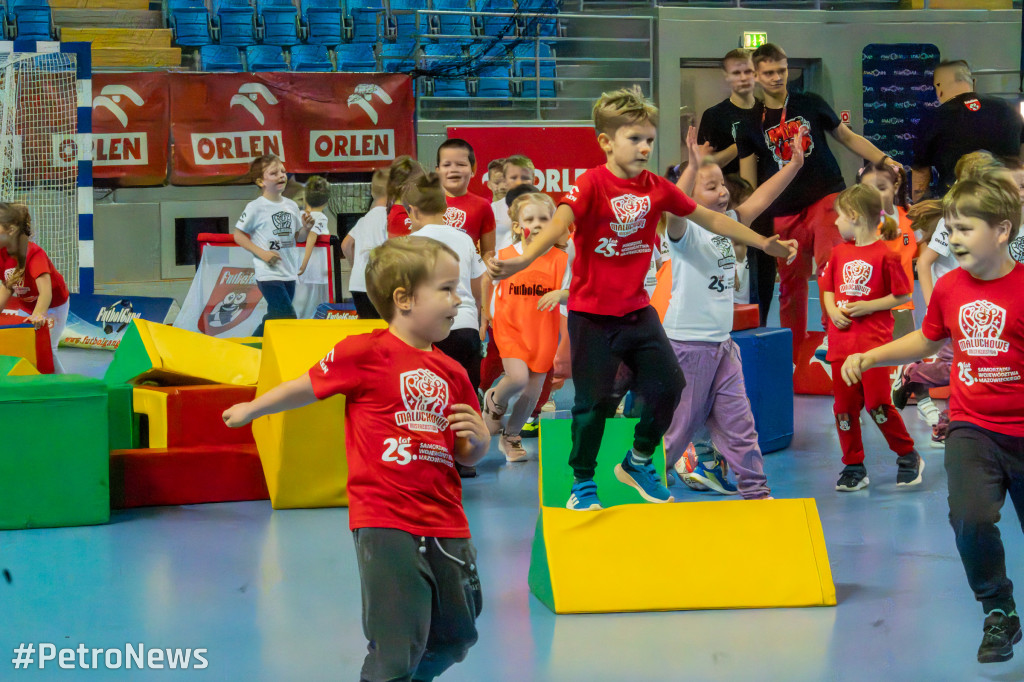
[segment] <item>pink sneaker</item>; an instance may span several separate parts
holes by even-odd
[[[501,433],[502,427],[502,419],[506,413],[507,406],[501,406],[496,403],[494,399],[495,388],[490,388],[484,395],[482,416],[491,436]]]
[[[502,431],[499,437],[499,450],[505,455],[507,462],[518,462],[525,461],[528,457],[528,452],[522,447],[522,438],[517,434],[513,436]]]

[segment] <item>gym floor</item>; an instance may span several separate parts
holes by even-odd
[[[538,506],[536,440],[525,441],[534,458],[523,464],[506,464],[495,446],[479,468],[480,477],[464,482],[464,500],[477,548],[484,596],[477,646],[441,679],[457,681],[777,680],[819,682],[826,680],[1024,680],[1024,647],[1009,663],[981,666],[974,661],[984,618],[968,587],[948,524],[942,452],[929,446],[930,431],[911,406],[903,414],[927,464],[924,483],[916,489],[896,491],[894,461],[878,431],[864,417],[870,488],[853,494],[833,490],[841,465],[829,398],[799,396],[796,403],[797,433],[790,448],[765,456],[768,479],[776,498],[815,497],[821,515],[839,606],[819,608],[555,616],[528,592],[527,571]],[[0,532],[0,566],[11,578],[0,582],[0,650],[11,652],[22,643],[51,643],[57,648],[178,648],[206,649],[207,669],[186,671],[60,670],[55,659],[44,668],[1,673],[0,679],[97,679],[356,680],[365,650],[358,577],[346,509],[272,511],[268,501],[141,509],[114,513],[108,526]],[[716,575],[691,575],[686,565],[640,566],[622,581],[688,580],[714,591],[730,590]],[[1024,578],[1024,537],[1011,508],[1001,523],[1011,577]],[[70,371],[99,376],[109,358],[103,352],[68,350],[63,358]],[[701,552],[702,537],[724,531],[716,526],[663,528],[663,539]],[[675,487],[680,502],[726,498]],[[556,394],[560,409],[568,407],[570,391]]]

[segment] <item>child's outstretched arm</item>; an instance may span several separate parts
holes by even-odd
[[[298,271],[299,276],[303,274],[315,249],[318,235],[314,234],[313,233],[312,238],[308,237],[305,244],[303,260]]]
[[[466,404],[454,404],[449,417],[450,427],[456,437],[454,459],[463,466],[473,466],[485,456],[489,448],[491,436],[479,412],[471,406]]]
[[[296,231],[295,240],[299,242],[305,242],[310,232],[315,225],[315,221],[310,212],[307,210],[300,213],[301,223],[301,228]]]
[[[754,191],[748,199],[736,208],[737,215],[739,222],[748,226],[781,195],[797,175],[804,163],[803,134],[801,130],[791,141],[792,156],[790,161],[787,165]]]
[[[491,325],[490,304],[492,298],[493,284],[489,274],[485,272],[480,279],[480,285],[481,293],[480,300],[481,304],[480,309],[480,337],[481,341],[487,341],[487,328]]]
[[[863,372],[877,366],[889,366],[912,362],[936,353],[940,350],[944,342],[943,340],[933,341],[927,338],[919,329],[909,334],[889,343],[866,352],[854,354],[848,357],[841,368],[842,379],[851,386],[861,380]]]
[[[693,195],[697,174],[705,156],[711,153],[710,142],[700,146],[697,142],[697,129],[690,125],[687,132],[686,143],[688,154],[687,164],[676,184],[676,186],[689,196]]]
[[[877,299],[853,301],[847,303],[846,307],[846,311],[849,317],[853,318],[865,316],[875,312],[890,310],[911,300],[913,295],[909,294],[898,296],[891,294]]]
[[[932,277],[932,272],[931,268],[932,264],[936,262],[940,254],[926,245],[917,261],[917,268],[918,278],[921,285],[923,297],[927,306],[930,301],[931,296],[935,283]]]
[[[241,427],[260,417],[288,410],[300,408],[313,403],[317,401],[309,375],[305,373],[295,379],[282,383],[251,402],[236,404],[224,411],[222,417],[226,424],[232,428]]]
[[[521,256],[499,261],[492,257],[487,260],[486,265],[491,278],[495,280],[504,279],[521,271],[527,267],[556,244],[567,240],[569,235],[569,227],[573,224],[575,217],[573,211],[568,205],[563,204],[558,206],[550,224],[550,229],[544,229],[525,247]]]
[[[714,233],[744,244],[757,248],[774,257],[785,259],[787,263],[791,263],[797,256],[797,244],[795,240],[779,240],[778,235],[767,237],[760,235],[744,225],[730,218],[724,214],[716,212],[698,205],[688,218],[697,224]],[[678,219],[673,220],[674,216],[670,216],[668,224],[669,236],[674,239],[679,239],[672,234],[674,223],[679,223]]]

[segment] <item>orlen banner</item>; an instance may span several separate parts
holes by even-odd
[[[172,181],[176,184],[205,184],[222,181],[225,177],[246,175],[250,161],[266,153],[280,156],[289,172],[366,172],[389,164],[399,154],[415,154],[414,107],[410,77],[402,75],[321,73],[195,74],[170,74],[171,108],[171,127],[174,143],[172,158]]]
[[[123,185],[162,185],[167,178],[169,138],[169,106],[168,73],[133,72],[120,74],[98,73],[93,75],[92,127],[93,131],[93,177],[119,179]]]
[[[491,160],[519,154],[529,157],[535,165],[535,185],[556,200],[570,190],[579,175],[591,168],[605,163],[606,157],[597,142],[595,130],[591,127],[454,127],[447,128],[448,138],[464,138],[474,147],[477,163],[477,171],[469,187],[470,191],[490,199],[492,195],[486,186],[487,165]]]

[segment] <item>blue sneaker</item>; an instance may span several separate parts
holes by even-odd
[[[685,474],[686,478],[703,485],[710,489],[723,495],[733,495],[738,494],[738,488],[732,483],[728,479],[721,462],[717,458],[709,462],[700,461],[691,473]]]
[[[662,483],[653,465],[649,464],[637,468],[630,460],[628,452],[623,462],[615,466],[615,476],[619,481],[636,489],[646,501],[654,503],[672,502],[674,499],[669,490]]]
[[[566,505],[567,509],[580,511],[601,510],[603,508],[597,495],[597,487],[593,480],[589,480],[576,482],[572,485],[570,497]]]

